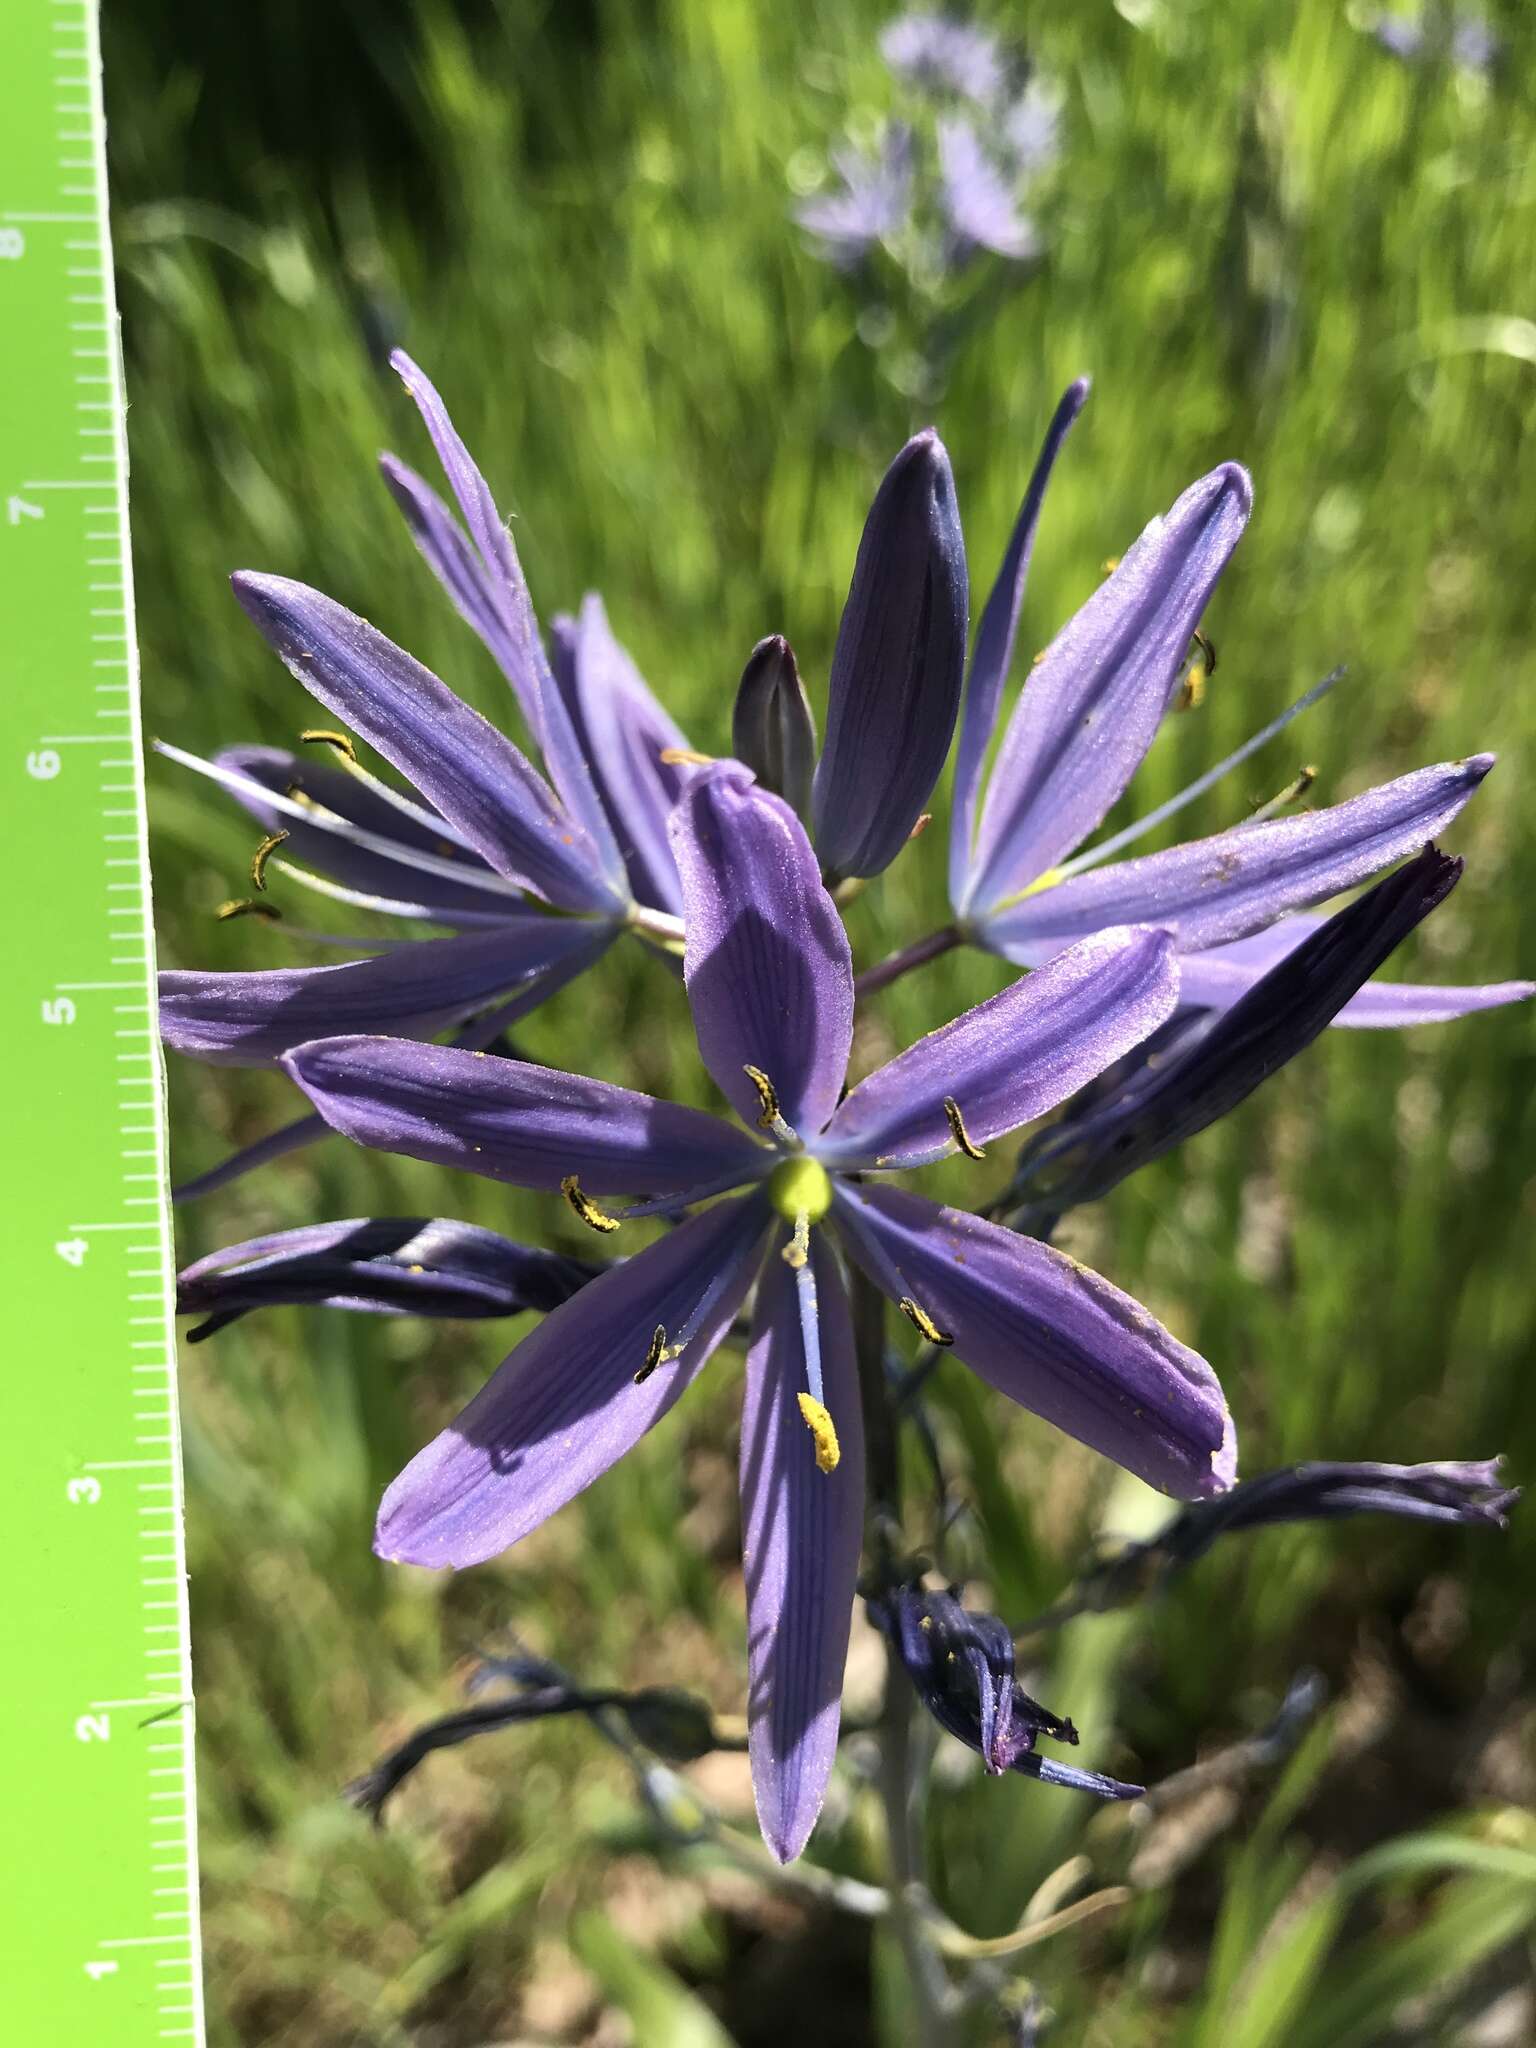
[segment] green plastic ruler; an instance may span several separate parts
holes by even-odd
[[[0,1123],[0,1243],[7,1338],[0,1380],[1,1757],[4,1771],[0,1904],[7,1962],[0,1977],[0,2037],[17,2048],[202,2041],[191,1704],[162,1076],[157,1041],[117,322],[107,220],[95,0],[0,0],[0,932],[0,1039],[5,1087]]]

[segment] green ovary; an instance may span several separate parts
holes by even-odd
[[[773,1171],[768,1182],[768,1193],[773,1206],[782,1217],[792,1222],[802,1215],[811,1223],[819,1221],[831,1207],[833,1192],[830,1177],[820,1163],[805,1154],[786,1160]]]

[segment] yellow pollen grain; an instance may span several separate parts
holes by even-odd
[[[840,1460],[840,1452],[836,1430],[831,1416],[825,1405],[806,1392],[800,1392],[797,1397],[801,1415],[813,1437],[816,1461],[819,1470],[826,1474],[835,1470]]]
[[[620,1228],[617,1220],[602,1210],[581,1188],[577,1176],[570,1175],[563,1178],[560,1184],[560,1192],[581,1222],[591,1229],[601,1234],[611,1234]]]
[[[954,1340],[952,1335],[940,1329],[926,1310],[911,1297],[902,1297],[898,1304],[901,1311],[928,1342],[943,1347],[951,1346]]]
[[[785,1160],[769,1176],[767,1189],[770,1201],[777,1213],[794,1225],[803,1217],[808,1225],[820,1221],[831,1207],[833,1196],[832,1182],[824,1167],[808,1155],[801,1154]]]

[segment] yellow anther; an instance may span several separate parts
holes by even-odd
[[[322,744],[331,748],[351,764],[355,765],[357,761],[356,749],[350,737],[344,733],[328,729],[305,729],[299,734],[303,744]]]
[[[1113,573],[1118,567],[1122,558],[1117,555],[1112,555],[1104,559],[1101,565],[1101,573],[1107,576]]]
[[[758,1127],[765,1130],[770,1130],[783,1121],[779,1102],[771,1080],[760,1068],[750,1064],[745,1064],[743,1070],[759,1095],[760,1111],[757,1121]]]
[[[286,799],[306,810],[315,810],[319,808],[314,799],[297,781],[289,783],[284,792]]]
[[[973,1142],[966,1128],[960,1108],[955,1098],[946,1096],[943,1100],[943,1107],[953,1140],[960,1152],[975,1161],[986,1158],[985,1150]]]
[[[634,1384],[642,1384],[668,1356],[665,1327],[658,1324],[654,1329],[645,1360],[641,1367],[634,1375]]]
[[[836,1430],[831,1416],[825,1405],[806,1392],[799,1392],[797,1399],[802,1417],[813,1437],[816,1462],[819,1470],[827,1474],[835,1470],[840,1460],[840,1452]]]
[[[711,765],[716,757],[690,748],[682,747],[668,747],[660,751],[659,759],[662,764],[672,766],[704,766]]]
[[[1213,677],[1217,668],[1217,653],[1213,642],[1200,629],[1195,629],[1190,636],[1203,655],[1203,672],[1206,679]]]
[[[797,1271],[805,1266],[809,1258],[809,1217],[802,1211],[794,1220],[794,1228],[791,1242],[782,1249],[781,1256],[786,1264]]]
[[[265,874],[267,862],[274,851],[289,839],[290,835],[286,830],[280,830],[263,839],[253,855],[250,868],[253,885],[260,892],[267,889]]]
[[[927,1312],[912,1297],[902,1297],[898,1304],[901,1311],[928,1342],[945,1347],[952,1345],[954,1340],[952,1335],[940,1329]]]
[[[601,1234],[611,1234],[619,1229],[619,1222],[605,1212],[583,1192],[575,1174],[563,1178],[560,1184],[560,1191],[576,1215],[587,1227]]]
[[[1191,664],[1175,697],[1172,708],[1178,712],[1198,709],[1204,700],[1206,682],[1214,674],[1217,664],[1217,657],[1214,645],[1204,633],[1197,629],[1192,634],[1192,640],[1199,649],[1201,658]]]
[[[918,838],[932,822],[932,813],[921,813],[909,832],[908,837],[909,842]]]
[[[216,915],[221,922],[244,916],[251,915],[270,921],[281,921],[282,913],[276,906],[251,899],[230,899],[219,906]]]
[[[804,1154],[799,1154],[785,1160],[774,1169],[768,1180],[768,1198],[778,1214],[797,1228],[803,1219],[808,1224],[820,1222],[832,1205],[833,1189],[830,1177],[818,1161]]]
[[[1273,798],[1254,807],[1250,815],[1251,822],[1261,822],[1270,818],[1297,801],[1309,791],[1319,772],[1315,765],[1304,766],[1292,781]]]

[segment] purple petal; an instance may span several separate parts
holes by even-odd
[[[517,664],[484,566],[446,503],[417,472],[388,452],[378,458],[384,481],[407,523],[416,546],[466,623],[477,633],[512,682],[531,732],[537,733],[538,702],[523,703],[518,684],[525,679],[522,672],[512,673]]]
[[[860,1551],[864,1505],[864,1458],[859,1389],[848,1306],[834,1256],[820,1232],[812,1235],[812,1262],[824,1400],[838,1434],[840,1458],[833,1472],[822,1472],[796,1397],[807,1385],[797,1278],[779,1256],[769,1256],[759,1290],[747,1370],[741,1441],[741,1475],[749,1644],[749,1740],[756,1807],[764,1839],[781,1864],[799,1856],[817,1819],[836,1752],[842,1685]]]
[[[1041,876],[1097,826],[1130,781],[1158,729],[1212,590],[1246,526],[1251,505],[1250,479],[1238,465],[1226,463],[1186,490],[1166,516],[1151,523],[1110,576],[1068,622],[1027,677],[991,778],[983,813],[966,909],[988,910]]]
[[[320,1035],[359,1030],[428,1037],[518,986],[531,984],[607,939],[583,924],[526,911],[506,919],[490,930],[452,938],[412,942],[367,959],[307,968],[241,972],[164,972],[159,976],[161,1034],[171,1049],[215,1064],[245,1066],[272,1064],[288,1049]]]
[[[853,988],[849,943],[802,827],[784,801],[758,789],[747,771],[734,763],[698,774],[675,811],[670,830],[682,884],[686,935],[685,974],[701,1054],[715,1080],[744,1121],[756,1125],[762,1101],[743,1069],[753,1065],[771,1079],[785,1118],[804,1137],[821,1130],[836,1103],[845,1077],[852,1032]]]
[[[815,1151],[824,1161],[842,1166],[914,1167],[943,1157],[957,1146],[945,1106],[946,1097],[958,1106],[967,1135],[979,1146],[1004,1135],[1065,1100],[1146,1037],[1171,1015],[1179,996],[1179,975],[1172,942],[1166,932],[1110,930],[1078,946],[918,1042],[857,1086],[839,1106]]]
[[[423,914],[437,922],[467,926],[497,922],[519,907],[501,879],[471,851],[460,852],[441,830],[436,834],[397,809],[366,780],[317,758],[257,745],[221,750],[214,763],[272,791],[276,798],[297,796],[381,841],[395,841],[401,849],[397,857],[296,815],[286,806],[264,805],[250,789],[234,786],[231,794],[270,832],[288,835],[279,856],[370,898],[374,905],[394,901],[407,907],[400,914]],[[461,886],[444,877],[441,863],[461,859],[469,879]],[[434,863],[425,870],[412,858],[419,853]]]
[[[1324,925],[1321,915],[1300,914],[1284,918],[1261,933],[1181,958],[1181,1001],[1193,1007],[1225,1010],[1242,998],[1261,977]],[[1512,981],[1486,984],[1444,985],[1369,982],[1334,1016],[1333,1024],[1358,1028],[1398,1028],[1445,1021],[1527,999],[1536,993],[1536,982]]]
[[[941,205],[961,257],[979,246],[1012,261],[1023,261],[1039,252],[1040,240],[1032,222],[1019,209],[1015,183],[987,153],[973,124],[965,119],[940,120],[937,129]]]
[[[760,1199],[753,1197],[712,1207],[584,1288],[523,1340],[459,1417],[411,1462],[386,1492],[380,1507],[374,1547],[384,1558],[429,1566],[467,1567],[503,1552],[585,1489],[670,1409],[728,1330],[750,1283],[769,1215]],[[658,1327],[686,1347],[636,1383]]]
[[[791,645],[782,635],[771,635],[757,642],[743,670],[733,708],[732,741],[733,756],[752,771],[760,786],[784,798],[801,817],[808,815],[817,748],[816,725]]]
[[[220,1190],[260,1167],[329,1135],[329,1128],[319,1115],[307,1114],[230,1155],[214,1167],[188,1181],[175,1184],[171,1191],[173,1203],[179,1206],[201,1199]]]
[[[950,895],[956,907],[964,900],[969,881],[976,809],[983,766],[995,730],[1001,691],[1012,662],[1019,617],[1043,498],[1056,458],[1090,391],[1089,379],[1079,377],[1063,394],[1047,431],[1006,552],[983,611],[970,664],[957,747],[949,867]]]
[[[968,594],[963,540],[949,457],[931,428],[911,439],[887,470],[864,526],[835,648],[829,682],[826,735],[812,790],[817,853],[831,876],[870,876],[883,870],[903,848],[942,771],[959,707],[965,656]]]
[[[441,397],[423,371],[398,348],[389,359],[420,412],[467,525],[483,574],[478,583],[479,597],[498,624],[497,634],[486,642],[509,680],[542,750],[552,779],[584,842],[584,850],[614,892],[623,891],[623,864],[569,715],[552,678],[517,552],[486,482],[453,425]]]
[[[272,1233],[222,1248],[182,1270],[177,1279],[177,1312],[208,1319],[187,1338],[197,1342],[252,1310],[279,1304],[306,1304],[381,1314],[460,1318],[500,1317],[556,1307],[597,1275],[599,1265],[513,1242],[491,1231],[449,1218],[355,1218]]]
[[[577,1175],[587,1193],[668,1193],[755,1178],[774,1155],[722,1119],[603,1082],[515,1060],[394,1038],[328,1037],[299,1046],[283,1064],[332,1127],[361,1144],[531,1188],[557,1190],[566,1176]]]
[[[682,895],[666,829],[670,813],[696,769],[662,762],[663,750],[688,748],[690,742],[657,701],[630,656],[613,635],[600,597],[591,594],[584,600],[572,648],[572,679],[579,710],[579,723],[604,802],[614,823],[633,892],[640,902],[679,915]]]
[[[1109,924],[1158,923],[1173,931],[1182,952],[1191,953],[1250,934],[1288,911],[1310,905],[1351,887],[1435,838],[1456,817],[1494,764],[1488,754],[1420,770],[1316,813],[1237,826],[1212,837],[1079,874],[985,921],[983,943],[1011,958],[1015,946],[1037,950],[1045,943],[1062,944]]]
[[[1165,1493],[1189,1500],[1225,1493],[1235,1480],[1235,1434],[1222,1392],[1207,1362],[1175,1340],[1141,1305],[1077,1262],[1031,1238],[892,1188],[840,1182],[836,1210],[854,1256],[883,1290],[908,1295],[953,1339],[955,1354],[1000,1391]]]
[[[563,909],[612,911],[623,903],[596,869],[592,848],[518,749],[431,673],[365,621],[302,583],[241,571],[232,579],[236,595],[263,635],[309,692],[402,772],[500,875],[535,888]]]

